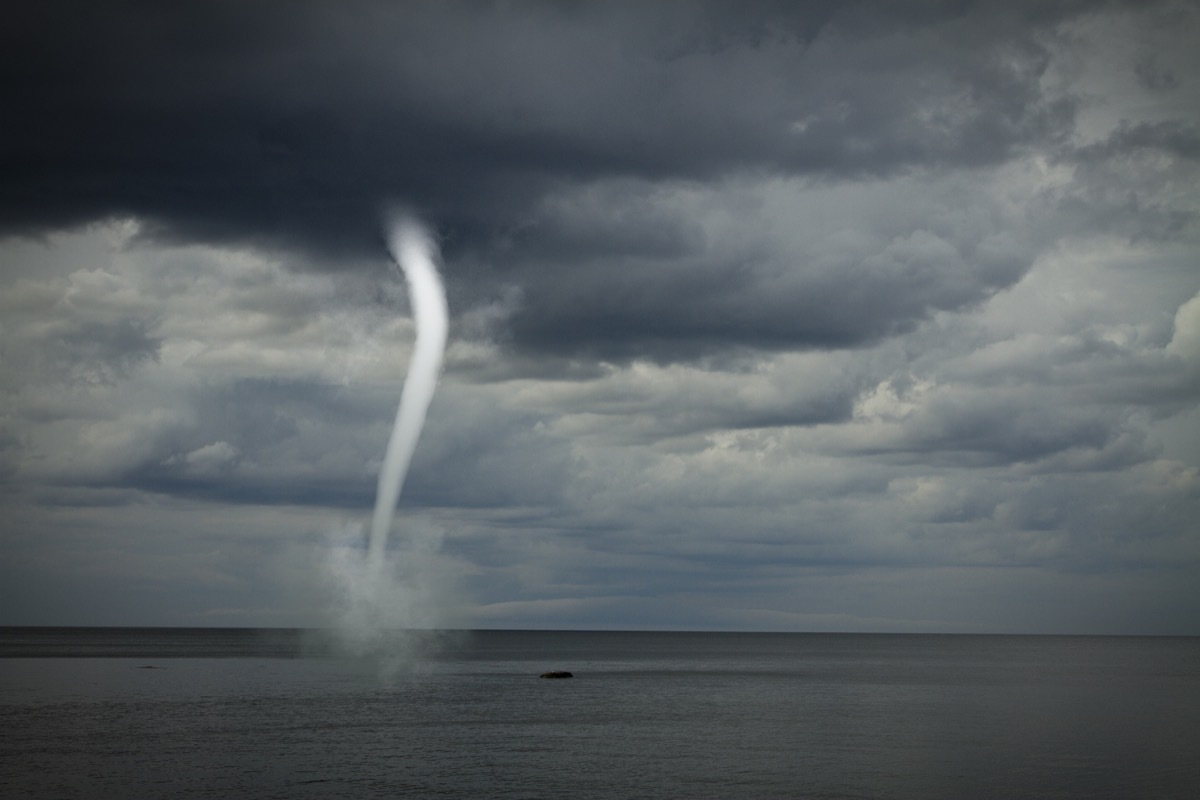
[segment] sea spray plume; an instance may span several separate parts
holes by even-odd
[[[438,250],[427,229],[411,217],[398,216],[389,224],[387,241],[390,253],[405,275],[409,290],[416,331],[414,349],[392,432],[380,470],[376,499],[369,535],[368,559],[372,568],[381,570],[394,511],[436,386],[448,330],[448,312],[443,286],[434,262]]]
[[[439,554],[443,530],[426,519],[408,520],[400,543],[384,553],[381,563],[372,563],[361,548],[363,524],[347,523],[339,530],[329,530],[323,574],[332,602],[332,628],[314,636],[312,645],[322,651],[349,657],[374,670],[385,684],[422,667],[423,662],[441,647],[454,641],[454,636],[442,630],[454,612],[453,580]]]

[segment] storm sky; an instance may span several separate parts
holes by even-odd
[[[359,547],[414,336],[404,281],[384,248],[383,212],[400,204],[437,232],[452,319],[444,371],[400,504],[392,540],[421,606],[413,621],[455,627],[1200,634],[1200,4],[1189,2],[422,3],[352,2],[38,3],[8,12],[0,37],[5,122],[0,136],[0,624],[319,626],[331,601],[325,566],[331,549]]]

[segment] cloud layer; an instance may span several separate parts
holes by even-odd
[[[320,563],[331,536],[367,513],[413,335],[403,284],[382,249],[381,204],[406,202],[439,230],[453,321],[445,372],[403,496],[397,528],[437,532],[429,570],[460,589],[441,618],[488,626],[1196,632],[1200,570],[1200,246],[1200,93],[1194,4],[905,3],[566,5],[550,4],[252,4],[68,6],[21,12],[1,36],[11,119],[0,149],[0,304],[3,308],[0,438],[4,623],[312,624],[322,619]]]

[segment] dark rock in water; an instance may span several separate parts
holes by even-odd
[[[550,671],[541,674],[540,678],[553,679],[573,678],[573,674],[568,671]]]

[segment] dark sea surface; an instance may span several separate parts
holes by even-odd
[[[377,663],[336,657],[314,636],[292,631],[177,629],[0,629],[0,798],[306,798],[310,797],[621,798],[1200,798],[1200,638],[489,631],[422,638],[400,672],[384,678]],[[571,670],[573,680],[540,680],[547,670]]]

